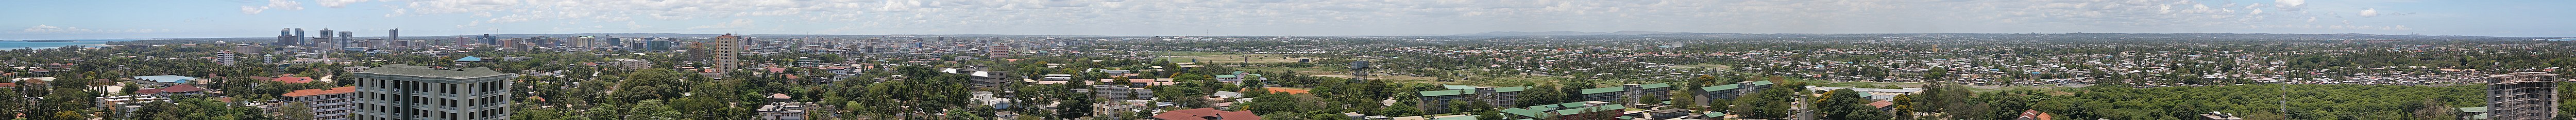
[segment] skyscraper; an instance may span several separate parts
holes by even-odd
[[[386,65],[365,70],[354,73],[359,105],[358,113],[349,117],[362,120],[405,119],[502,120],[511,115],[509,107],[513,102],[510,92],[512,83],[505,80],[516,78],[517,74],[500,73],[484,67],[457,69],[450,69],[403,65]]]
[[[480,44],[493,45],[499,45],[498,37],[490,34],[483,34],[482,36],[478,36],[474,39],[480,40],[478,41],[482,43]]]
[[[294,33],[295,41],[299,41],[297,43],[292,45],[298,46],[302,46],[309,43],[304,42],[306,41],[310,41],[306,35],[304,30],[299,28],[295,28]]]
[[[400,41],[403,39],[399,39],[399,29],[391,29],[389,30],[388,31],[388,36],[387,40]]]
[[[335,41],[345,41],[343,40],[334,40],[333,38],[335,31],[325,28],[327,29],[319,30],[320,36],[315,36],[313,40],[309,43],[309,49],[315,49],[325,51],[332,50],[336,50],[340,48],[339,42]]]
[[[363,45],[357,45],[351,44],[359,39],[354,39],[354,31],[340,31],[337,41],[336,41],[339,46],[350,47],[355,47]],[[337,49],[336,47],[331,49]],[[329,36],[323,36],[326,37],[331,37]]]
[[[300,37],[296,36],[291,32],[292,28],[284,28],[286,29],[281,29],[280,34],[277,41],[276,41],[275,45],[288,46],[294,46],[298,45],[297,43],[301,42]]]

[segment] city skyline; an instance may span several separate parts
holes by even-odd
[[[2552,23],[2576,11],[2552,10],[2550,5],[2576,4],[2576,1],[2513,0],[2509,1],[2424,1],[2400,0],[2318,1],[2292,0],[2133,0],[1927,1],[1831,0],[1807,1],[1695,1],[1691,0],[1587,1],[1506,1],[1219,0],[1199,1],[1083,0],[976,1],[858,0],[790,1],[638,1],[614,0],[520,1],[506,0],[484,1],[258,0],[208,1],[106,1],[14,1],[10,3],[35,6],[0,8],[0,15],[26,17],[0,21],[0,27],[25,27],[18,30],[0,31],[0,39],[232,38],[237,37],[272,37],[265,30],[295,28],[357,31],[359,37],[381,37],[388,29],[407,29],[416,36],[472,35],[476,34],[659,33],[828,34],[859,35],[915,34],[1111,35],[1122,36],[1310,36],[1441,35],[1507,31],[1579,31],[1588,32],[1643,31],[1731,33],[2315,33],[2412,34],[2529,37],[2567,37],[2576,34],[2576,25]]]

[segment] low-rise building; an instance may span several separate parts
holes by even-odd
[[[1512,118],[1529,119],[1564,120],[1593,120],[1610,119],[1622,114],[1628,108],[1624,105],[1612,104],[1607,104],[1607,102],[1591,101],[1532,106],[1516,108],[1509,108],[1499,111]]]
[[[759,119],[764,120],[805,120],[805,115],[804,111],[813,103],[803,102],[778,102],[767,105],[765,105],[754,111],[759,114]]]
[[[281,100],[291,104],[297,103],[306,104],[312,111],[278,111],[281,112],[311,112],[315,120],[349,120],[346,116],[350,114],[354,108],[354,104],[350,101],[353,96],[349,93],[355,93],[355,87],[338,87],[334,88],[297,90],[281,95],[286,97]]]

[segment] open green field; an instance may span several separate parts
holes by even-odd
[[[1165,56],[1157,59],[1179,62],[1185,62],[1192,59],[1196,59],[1204,63],[1280,63],[1297,62],[1295,58],[1288,58],[1281,54],[1240,54],[1229,52],[1156,52],[1156,54]]]

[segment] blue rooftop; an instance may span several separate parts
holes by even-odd
[[[138,76],[132,77],[133,79],[146,80],[157,82],[168,83],[187,83],[194,79],[198,79],[197,77],[193,77],[170,75],[160,75],[158,76]]]
[[[483,61],[483,59],[478,57],[470,56],[468,56],[463,58],[457,59],[454,61]]]

